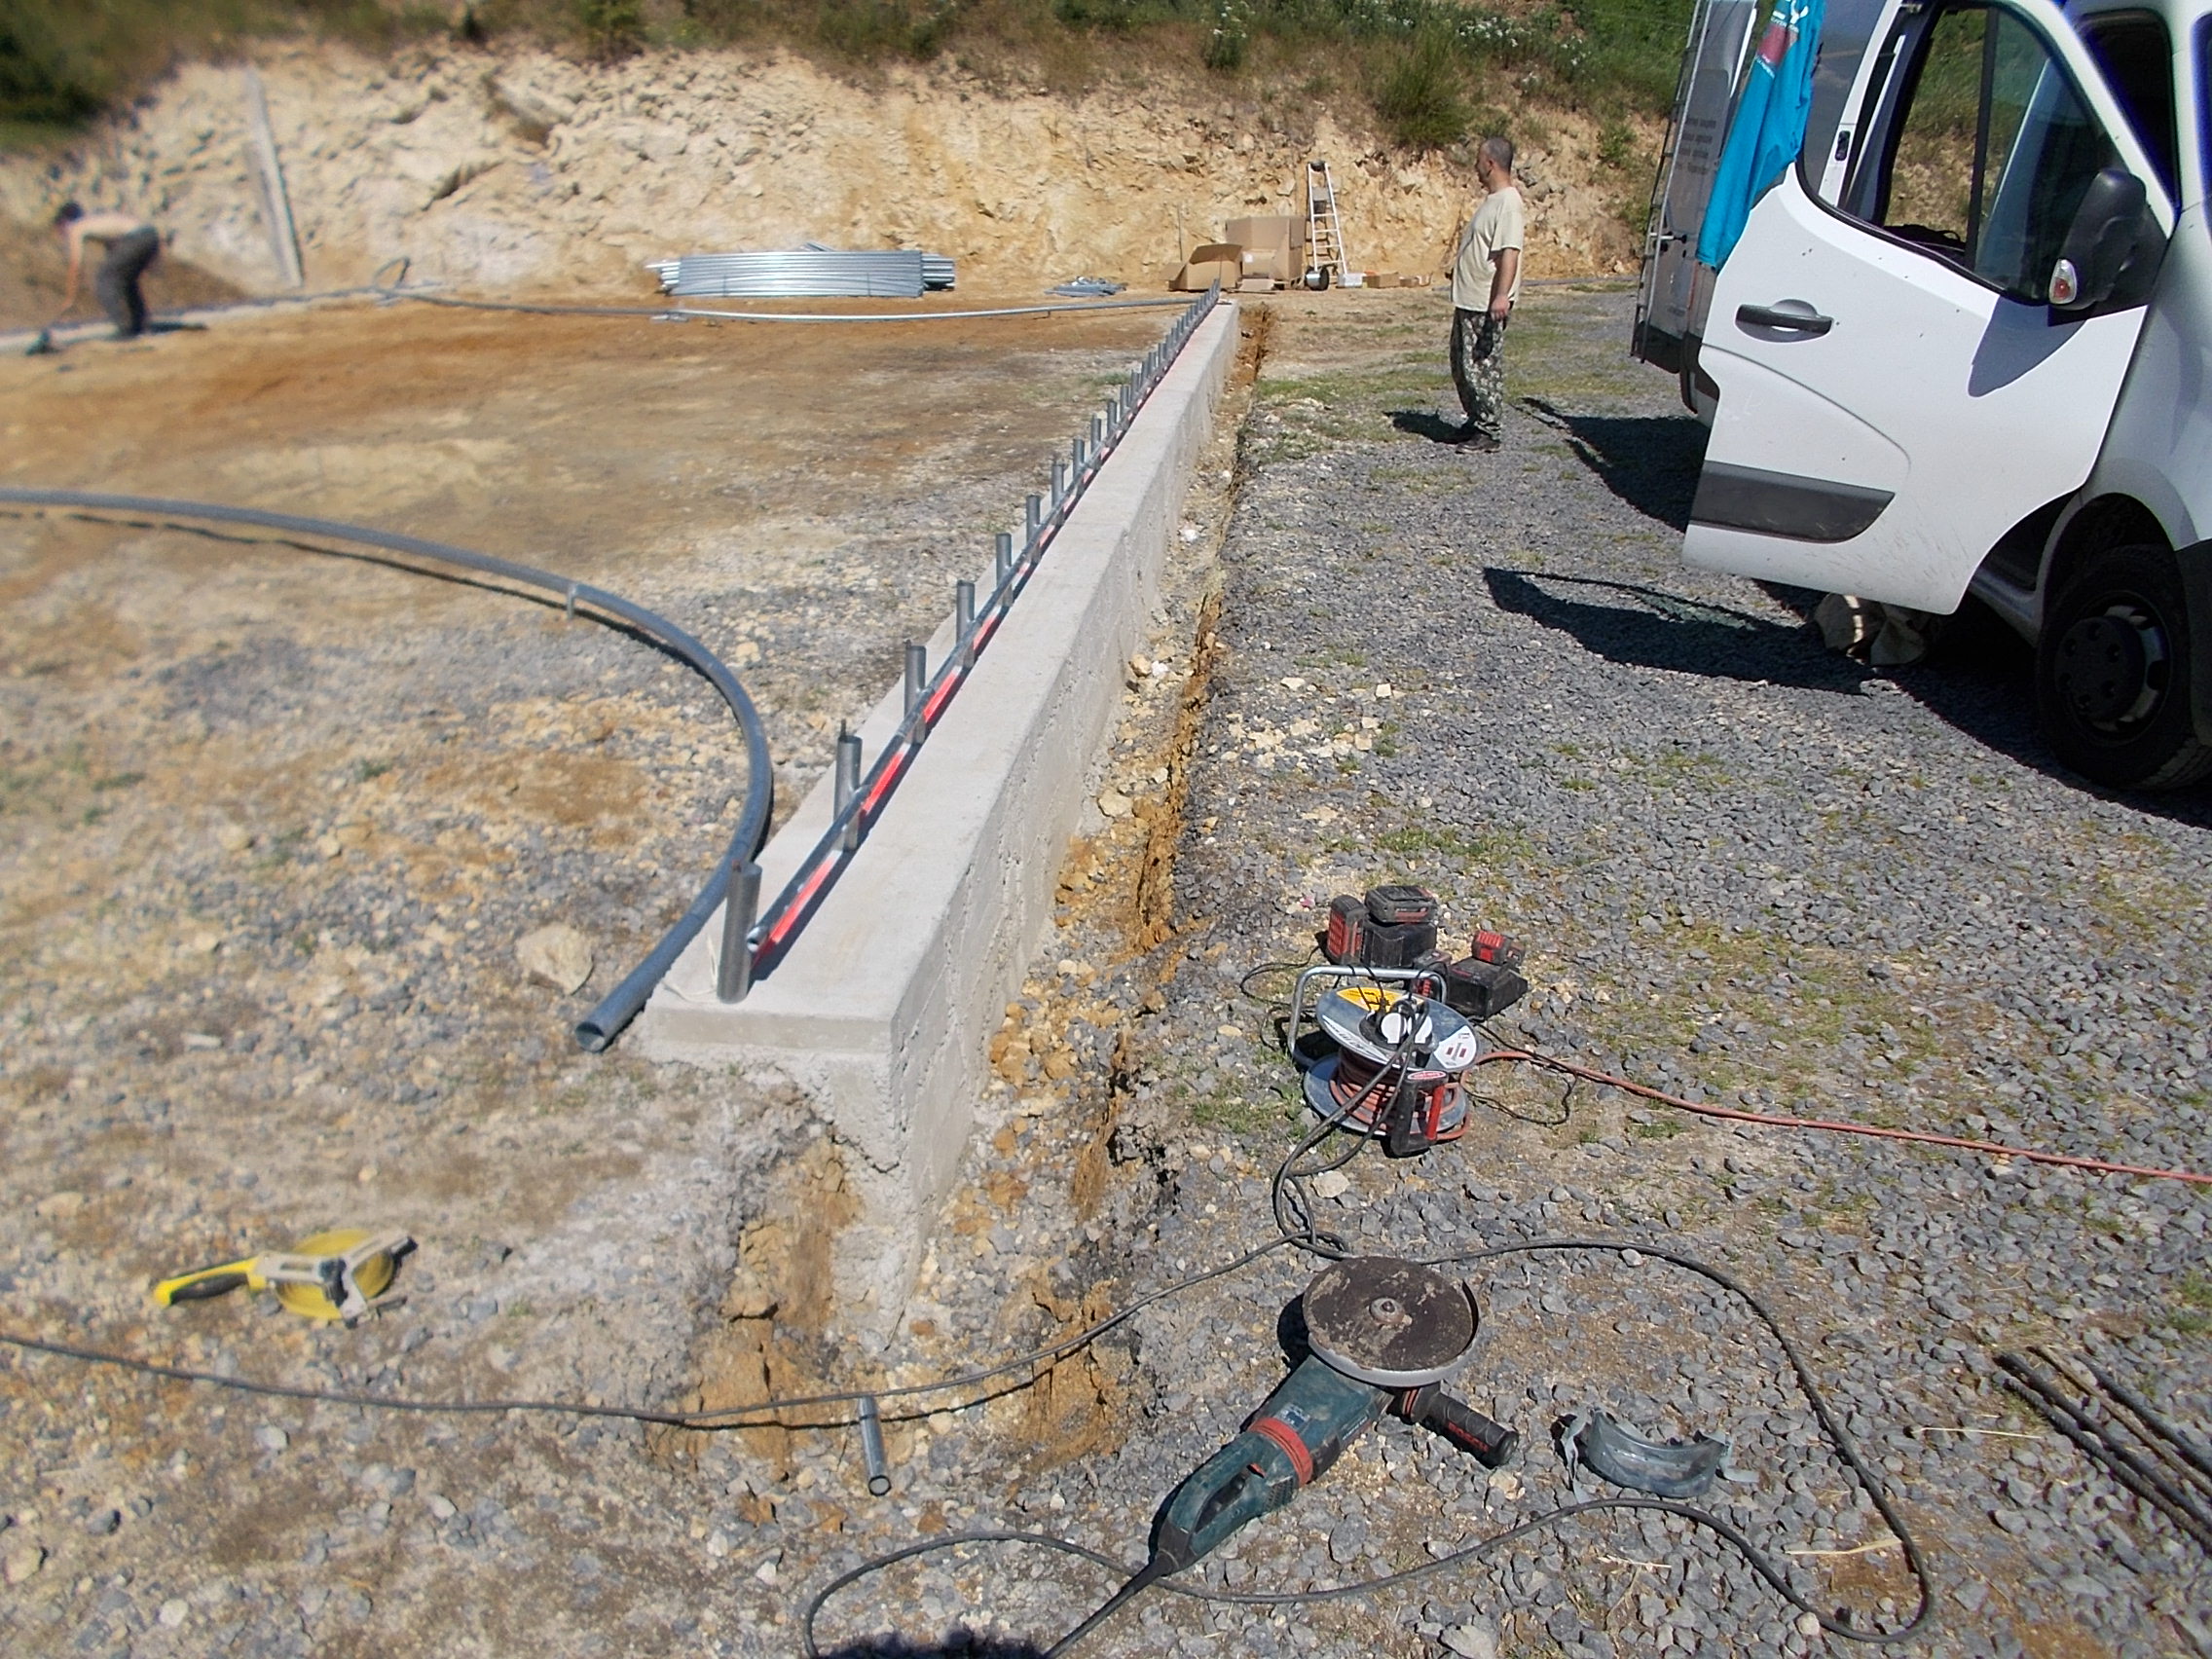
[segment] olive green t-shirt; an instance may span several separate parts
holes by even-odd
[[[1519,190],[1509,186],[1488,195],[1474,212],[1460,242],[1453,274],[1452,300],[1456,310],[1487,311],[1491,301],[1495,256],[1506,249],[1523,250],[1525,234],[1525,208]],[[1508,301],[1517,302],[1521,284],[1521,273],[1517,270]]]

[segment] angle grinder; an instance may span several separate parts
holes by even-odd
[[[1518,1448],[1518,1435],[1443,1391],[1440,1383],[1464,1364],[1476,1346],[1480,1317],[1470,1290],[1421,1265],[1389,1257],[1361,1257],[1332,1263],[1311,1281],[1301,1299],[1309,1352],[1247,1421],[1240,1433],[1181,1483],[1159,1514],[1148,1563],[1094,1613],[1050,1649],[1046,1659],[1064,1653],[1156,1581],[1203,1558],[1245,1525],[1287,1505],[1299,1490],[1328,1472],[1348,1444],[1387,1411],[1435,1433],[1493,1468],[1505,1463]]]

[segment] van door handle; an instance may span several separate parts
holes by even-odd
[[[1833,318],[1817,313],[1802,301],[1783,301],[1774,306],[1742,305],[1736,312],[1736,320],[1742,326],[1765,328],[1816,337],[1826,334],[1833,326]]]

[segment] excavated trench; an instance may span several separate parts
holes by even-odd
[[[1236,457],[1272,318],[1265,305],[1244,307],[1237,355],[1164,571],[1152,638],[1126,666],[1125,703],[1096,797],[1060,868],[1054,929],[988,1044],[993,1079],[960,1183],[942,1211],[912,1316],[883,1353],[859,1362],[830,1341],[837,1289],[828,1278],[835,1226],[851,1214],[835,1149],[822,1140],[788,1159],[759,1216],[743,1226],[731,1286],[694,1346],[691,1409],[741,1408],[818,1391],[903,1384],[973,1371],[1008,1354],[1051,1346],[1105,1318],[1144,1276],[1139,1240],[1163,1180],[1164,1148],[1124,1124],[1124,1104],[1145,1057],[1145,1025],[1185,962],[1185,921],[1174,913],[1174,861],[1187,832],[1188,769],[1200,740],[1219,647],[1219,552],[1240,480]],[[978,1478],[1001,1461],[1033,1475],[1117,1444],[1127,1423],[1124,1380],[1133,1359],[1124,1337],[966,1389],[882,1408],[892,1460],[911,1461],[938,1436],[965,1436],[978,1419],[988,1427],[988,1450],[964,1444],[962,1464]],[[1040,1248],[1017,1274],[1011,1308],[988,1275],[964,1283],[958,1261],[968,1246],[1021,1215],[1049,1217]],[[746,1430],[742,1436],[770,1480],[793,1477],[793,1437],[781,1427]],[[833,1428],[829,1447],[849,1439],[850,1405],[795,1414]],[[993,1346],[987,1352],[953,1337],[979,1324]]]

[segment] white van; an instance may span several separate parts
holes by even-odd
[[[1689,564],[1934,613],[1954,612],[1970,589],[2035,645],[2038,709],[2046,737],[2066,763],[2101,783],[2173,788],[2212,776],[2212,244],[2205,201],[2212,147],[2212,0],[1828,0],[1807,135],[1796,165],[1758,201],[1717,275],[1691,255],[1751,32],[1766,17],[1754,0],[1698,0],[1646,244],[1636,354],[1679,375],[1685,399],[1713,427],[1683,550]]]

